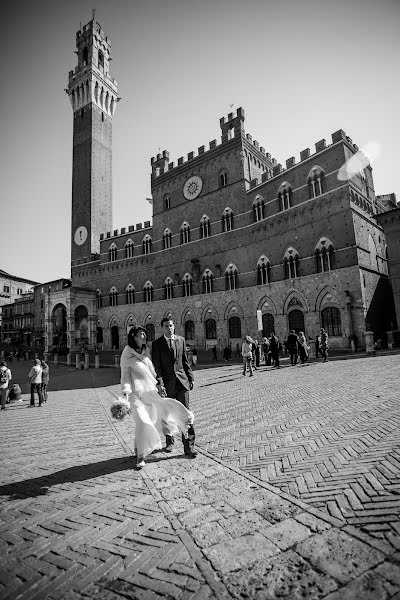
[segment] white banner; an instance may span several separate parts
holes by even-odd
[[[261,310],[257,310],[257,317],[258,331],[262,332],[263,328],[262,317],[262,312]]]

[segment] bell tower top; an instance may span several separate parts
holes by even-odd
[[[69,71],[69,79],[67,92],[70,97],[73,111],[80,109],[91,100],[100,108],[112,117],[118,101],[117,94],[117,81],[110,74],[111,48],[110,38],[106,35],[98,21],[96,21],[94,11],[91,21],[79,29],[76,34],[76,51],[78,63],[74,70]]]

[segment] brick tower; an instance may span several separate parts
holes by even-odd
[[[73,152],[72,197],[71,260],[71,267],[91,260],[100,250],[100,234],[111,230],[112,226],[112,120],[116,107],[117,99],[117,81],[109,75],[110,41],[93,15],[93,19],[76,33],[76,41],[78,64],[69,74],[68,93],[73,111]]]

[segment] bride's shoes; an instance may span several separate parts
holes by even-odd
[[[142,461],[138,462],[137,461],[136,468],[140,470],[141,469],[145,466],[145,462],[144,460],[140,460]]]

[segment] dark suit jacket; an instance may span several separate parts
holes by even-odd
[[[189,390],[190,384],[193,380],[193,374],[188,360],[185,341],[183,337],[175,335],[174,346],[174,353],[172,353],[164,336],[164,335],[154,341],[152,345],[152,359],[159,383],[163,384],[167,389],[171,389],[172,381],[175,385],[176,379],[180,382],[186,390]]]

